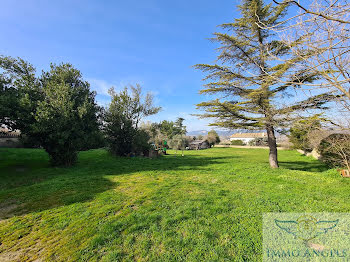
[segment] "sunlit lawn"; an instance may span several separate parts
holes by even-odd
[[[39,259],[43,261],[248,261],[260,261],[262,246],[262,213],[267,212],[296,212],[309,211],[350,212],[349,180],[341,178],[335,170],[329,170],[319,162],[293,151],[279,151],[281,168],[273,171],[267,166],[268,152],[263,149],[214,148],[200,151],[186,151],[184,156],[171,154],[157,159],[135,158],[112,158],[105,150],[93,150],[81,153],[78,165],[72,168],[53,168],[48,166],[48,158],[44,150],[26,149],[0,149],[0,261],[19,261]]]

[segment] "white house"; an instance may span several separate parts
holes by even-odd
[[[230,136],[230,141],[237,140],[239,140],[243,141],[244,144],[248,144],[248,143],[256,138],[267,138],[267,133],[262,132],[260,133],[236,133]]]

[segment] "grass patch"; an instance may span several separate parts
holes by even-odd
[[[52,168],[48,166],[48,157],[44,151],[35,149],[0,149],[0,261],[46,260],[51,261],[211,261],[257,261],[261,261],[262,239],[261,225],[263,212],[350,212],[349,180],[341,178],[335,170],[328,170],[322,163],[293,151],[279,151],[281,169],[271,170],[268,165],[268,151],[263,149],[214,148],[200,151],[185,151],[185,157],[170,155],[156,159],[136,158],[113,158],[105,150],[93,150],[80,153],[77,166],[70,168]]]

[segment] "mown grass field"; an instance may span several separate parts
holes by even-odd
[[[267,161],[268,151],[263,149],[214,148],[200,151],[185,151],[185,158],[172,154],[158,159],[134,158],[113,158],[105,150],[93,150],[80,153],[78,165],[72,168],[53,168],[48,166],[48,157],[44,151],[33,149],[0,149],[0,261],[130,261],[261,261],[262,239],[262,213],[267,212],[350,212],[349,180],[341,178],[335,170],[329,170],[319,162],[293,151],[279,151],[281,169],[271,171]]]

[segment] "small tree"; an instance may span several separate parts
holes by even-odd
[[[216,131],[214,130],[210,130],[212,131],[209,131],[207,136],[206,139],[210,147],[211,147],[216,144],[220,143],[220,138]]]
[[[180,117],[178,117],[174,124],[173,134],[176,135],[185,135],[186,133],[186,127],[183,123],[185,119]]]
[[[289,139],[295,149],[300,149],[306,152],[309,152],[313,150],[313,147],[310,142],[310,136],[309,134],[315,130],[319,130],[322,128],[321,121],[324,121],[324,119],[320,118],[319,115],[316,115],[311,117],[300,120],[295,122],[290,129],[290,133],[288,136]]]
[[[321,141],[320,146],[319,144],[318,150],[321,155],[323,161],[332,166],[335,167],[345,168],[350,171],[350,134],[332,134]]]
[[[105,126],[104,128],[110,152],[115,155],[122,156],[127,156],[135,150],[140,149],[140,145],[143,145],[148,142],[149,136],[146,141],[139,141],[141,137],[138,126],[142,118],[158,113],[161,108],[153,106],[153,97],[149,92],[143,98],[141,86],[137,85],[136,87],[130,86],[129,88],[125,87],[122,91],[118,93],[116,93],[113,87],[109,90],[109,94],[112,96],[112,100],[106,112],[104,119]],[[146,137],[143,133],[142,137]],[[141,152],[133,152],[137,154]],[[135,137],[140,134],[140,137]]]
[[[174,136],[173,137],[169,142],[169,146],[173,149],[176,150],[175,153],[176,154],[178,150],[182,150],[182,156],[184,155],[183,152],[186,145],[186,138],[179,134],[178,134]]]

